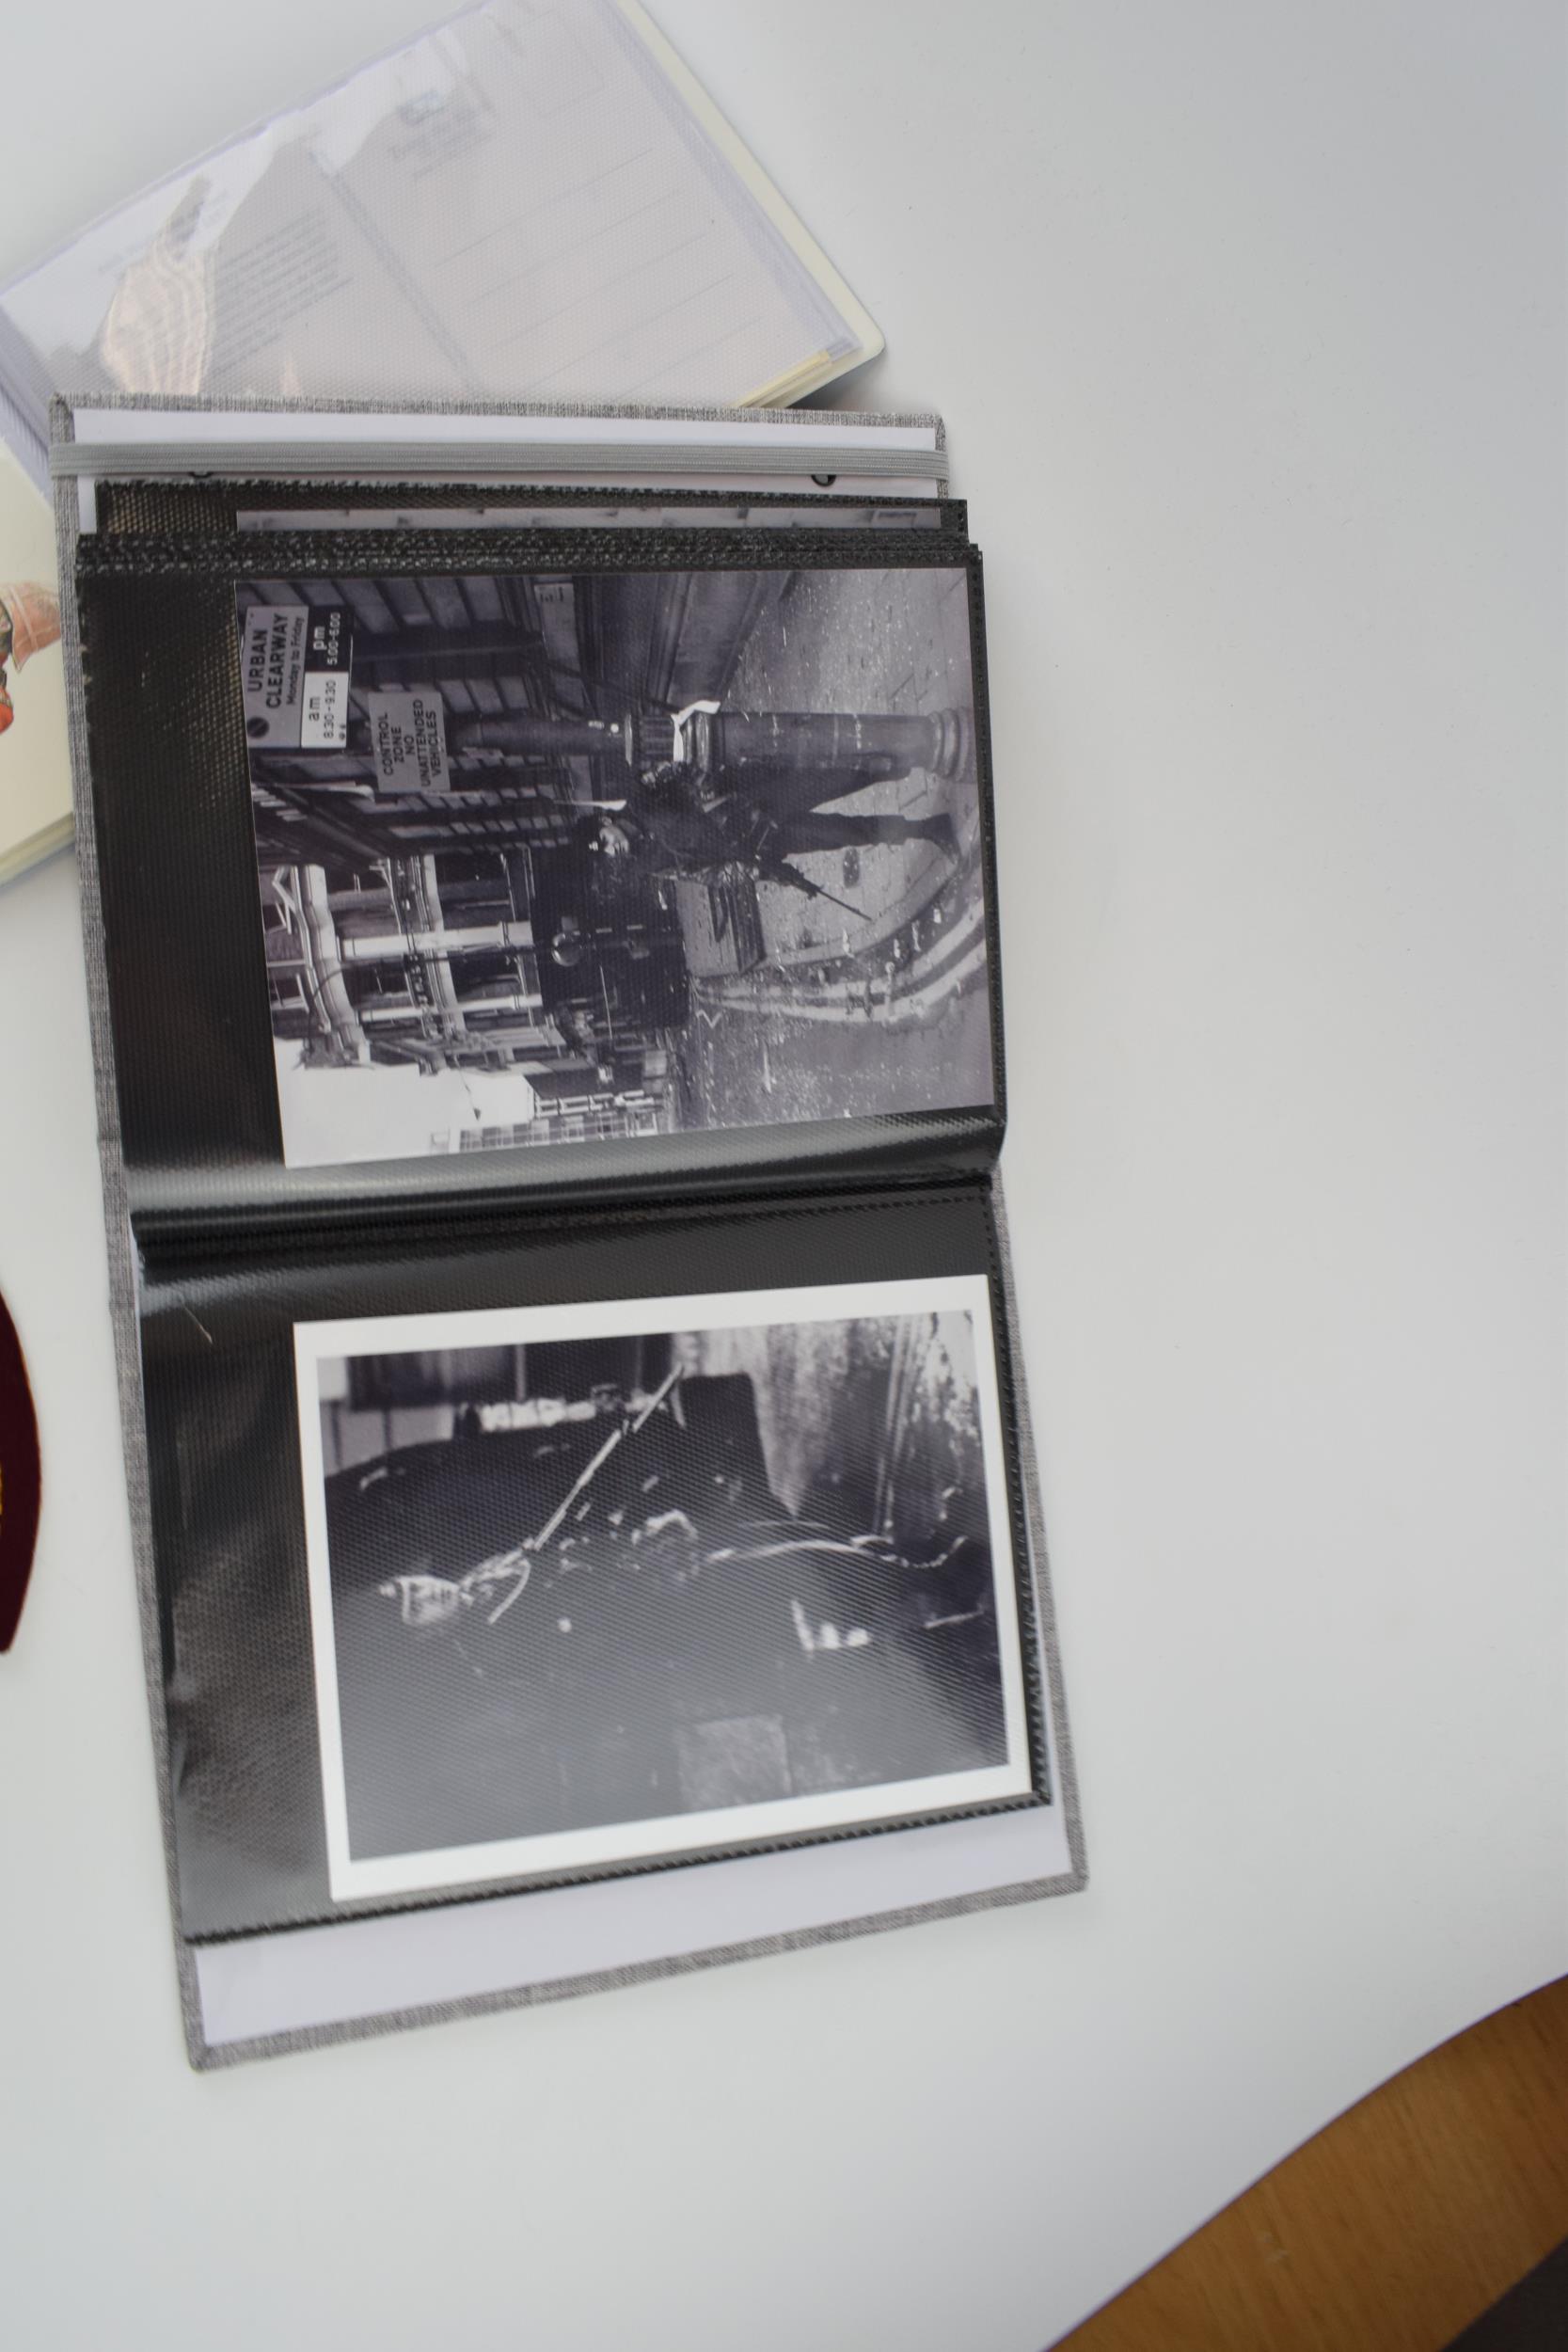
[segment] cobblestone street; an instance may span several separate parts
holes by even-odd
[[[681,1056],[689,1123],[703,1125],[834,1119],[851,1105],[869,1116],[990,1100],[991,1039],[985,979],[978,796],[973,758],[951,782],[916,771],[833,803],[858,814],[952,818],[957,858],[927,842],[798,855],[793,861],[810,880],[857,910],[855,914],[776,882],[762,882],[757,893],[768,961],[756,976],[698,986]],[[973,718],[968,575],[957,569],[792,572],[757,617],[725,693],[737,708],[929,714],[957,707]]]

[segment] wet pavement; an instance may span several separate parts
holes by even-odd
[[[768,964],[738,981],[697,982],[680,1053],[686,1124],[704,1126],[807,1120],[965,1106],[990,1101],[990,1033],[979,915],[982,894],[978,795],[973,755],[965,773],[948,781],[919,771],[830,803],[858,814],[951,818],[958,840],[957,858],[925,842],[800,855],[792,860],[812,882],[850,903],[852,914],[777,882],[758,885]],[[795,573],[757,618],[725,693],[738,708],[932,713],[956,707],[973,716],[968,574],[946,568]]]

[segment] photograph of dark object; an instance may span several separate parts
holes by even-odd
[[[341,1745],[325,1762],[329,1817],[341,1765],[343,1892],[397,1891],[428,1879],[592,1862],[913,1814],[1028,1790],[1014,1568],[990,1462],[991,1379],[982,1376],[974,1311],[944,1302],[927,1311],[314,1358],[321,1465],[320,1515],[331,1626],[326,1696]]]

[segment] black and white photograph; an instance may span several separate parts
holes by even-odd
[[[297,1325],[294,1332],[315,1681],[330,1883],[334,1899],[370,1899],[842,1831],[1027,1798],[1034,1785],[989,1285],[982,1277]]]
[[[248,580],[238,589],[238,644],[284,1159],[290,1167],[990,1106],[994,1093],[970,576],[964,566],[883,565]]]

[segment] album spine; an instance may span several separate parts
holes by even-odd
[[[515,1240],[521,1230],[556,1231],[578,1221],[641,1220],[651,1230],[680,1213],[796,1201],[822,1203],[917,1191],[985,1192],[993,1179],[1002,1141],[1002,1123],[978,1120],[965,1136],[949,1135],[939,1149],[916,1146],[822,1170],[791,1160],[754,1169],[716,1168],[653,1183],[614,1178],[539,1186],[411,1192],[375,1198],[332,1197],[204,1206],[177,1199],[134,1207],[129,1221],[139,1255],[212,1266],[339,1254],[353,1242],[377,1250],[390,1241],[409,1244],[462,1233],[474,1248],[491,1239]]]

